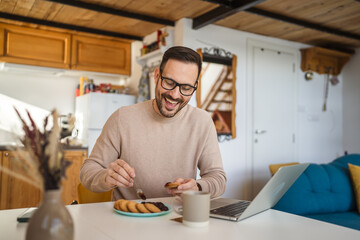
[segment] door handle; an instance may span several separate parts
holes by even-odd
[[[255,130],[255,134],[263,134],[267,132],[266,130]]]

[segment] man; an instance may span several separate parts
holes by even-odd
[[[210,192],[212,197],[217,197],[225,192],[226,178],[222,163],[215,128],[210,115],[202,110],[188,105],[189,100],[196,89],[201,69],[201,57],[194,51],[185,47],[172,47],[164,53],[160,67],[155,70],[154,76],[156,85],[155,98],[149,101],[120,108],[109,117],[88,159],[83,164],[80,175],[81,182],[87,188],[95,192],[104,192],[114,188],[113,195],[113,200],[122,198],[129,199],[138,199],[135,188],[142,188],[147,198],[164,197],[179,194],[183,191],[192,190]],[[176,190],[168,190],[164,188],[165,183],[174,181],[181,184]],[[199,167],[201,179],[195,180]]]

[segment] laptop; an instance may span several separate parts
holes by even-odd
[[[210,211],[210,217],[229,220],[234,221],[240,221],[244,219],[269,209],[275,206],[276,204],[292,185],[296,180],[305,170],[309,165],[309,163],[296,165],[281,167],[274,175],[266,184],[254,199],[253,201],[238,200],[234,199],[223,198],[219,198],[211,200]]]

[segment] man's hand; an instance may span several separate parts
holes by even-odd
[[[175,189],[168,189],[168,193],[174,196],[181,195],[182,192],[191,190],[194,191],[199,191],[199,189],[196,183],[195,179],[184,179],[181,178],[177,179],[173,182],[180,183],[180,185]]]
[[[107,174],[105,180],[106,185],[111,188],[118,187],[132,187],[134,182],[133,178],[135,177],[135,172],[134,170],[128,163],[121,159],[118,159],[111,163],[110,164],[107,170]]]

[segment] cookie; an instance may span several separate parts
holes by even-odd
[[[134,201],[128,201],[127,203],[127,207],[129,211],[130,212],[135,213],[139,213],[138,209],[136,208],[136,204],[138,204]]]
[[[140,211],[138,212],[145,213],[151,213],[145,206],[145,205],[141,203],[137,203],[136,206],[136,208]]]
[[[169,182],[165,184],[164,187],[170,189],[176,189],[180,184],[181,183]]]
[[[114,203],[114,208],[118,210],[122,210],[120,208],[120,202],[124,200],[122,199],[118,200]]]
[[[123,199],[122,200],[119,204],[120,210],[125,212],[129,212],[129,210],[127,206],[127,203],[130,201]]]
[[[117,200],[114,204],[114,208],[116,208],[118,210],[122,211],[121,206],[122,202],[126,201],[128,201],[124,199],[121,199]]]
[[[161,210],[153,204],[151,203],[145,203],[145,207],[151,212],[153,213],[157,213],[161,212]]]

